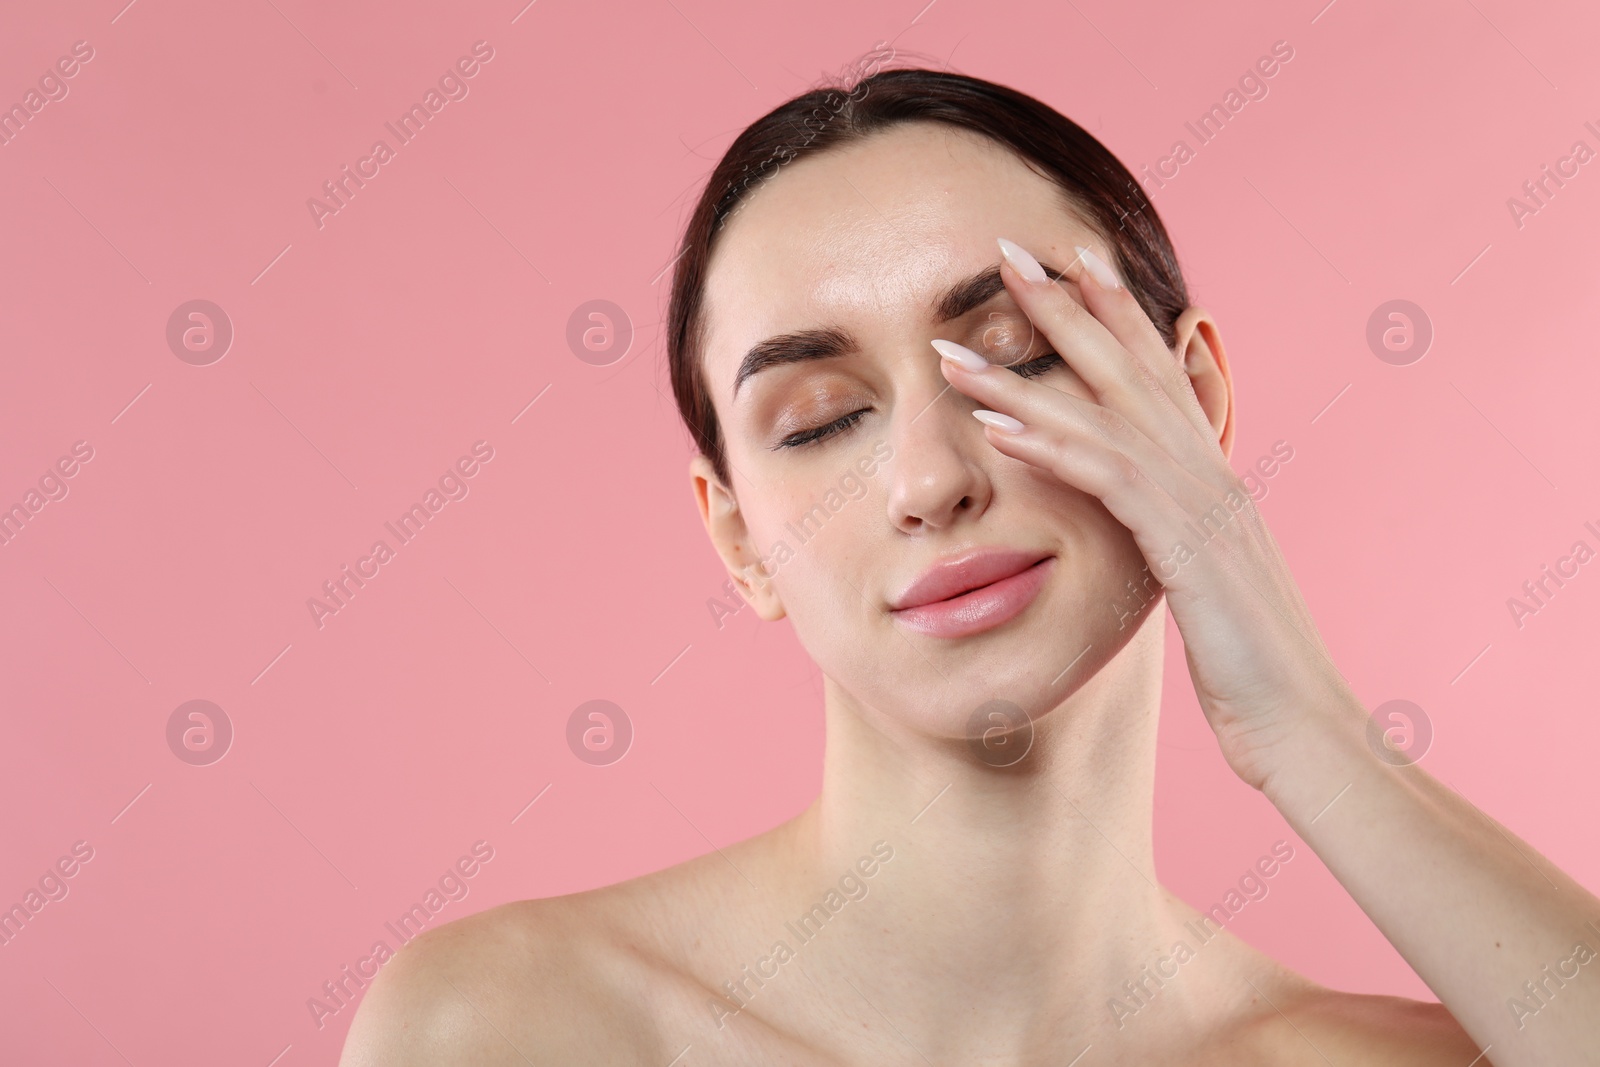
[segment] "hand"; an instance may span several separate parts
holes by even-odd
[[[1273,754],[1288,734],[1304,725],[1358,731],[1367,713],[1333,664],[1274,539],[1240,478],[1233,472],[1183,366],[1130,292],[1098,257],[1083,248],[1066,274],[1079,285],[1087,309],[1046,275],[1029,253],[1002,239],[1002,279],[1022,311],[1096,396],[1093,402],[1010,372],[953,342],[935,341],[948,382],[989,409],[973,413],[987,424],[986,437],[1000,452],[1050,472],[1064,482],[1095,497],[1128,529],[1164,592],[1180,633],[1198,700],[1231,768],[1259,790],[1276,768]]]
[[[1391,767],[1365,745],[1367,713],[1332,663],[1274,540],[1224,454],[1183,367],[1130,293],[1084,249],[1070,271],[1085,305],[1048,279],[1029,254],[1003,241],[1002,279],[1022,310],[1095,396],[1088,400],[1006,371],[957,345],[937,340],[947,381],[988,408],[977,412],[994,447],[1096,497],[1129,530],[1163,590],[1183,639],[1196,694],[1233,770],[1264,793],[1468,1033],[1473,1044],[1504,1067],[1581,1062],[1600,1042],[1600,984],[1563,985],[1553,1014],[1538,995],[1523,1001],[1528,975],[1551,974],[1550,961],[1571,958],[1572,944],[1600,913],[1600,900],[1543,856],[1421,769]],[[1537,1028],[1507,1003],[1540,1013]],[[1461,1046],[1435,1014],[1434,1032]]]

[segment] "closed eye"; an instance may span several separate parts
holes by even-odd
[[[848,414],[825,425],[793,434],[780,441],[776,448],[802,448],[847,429],[872,409],[864,408]]]
[[[805,448],[847,430],[873,409],[863,408],[847,414],[827,424],[790,435],[779,442],[775,449]],[[1064,362],[1057,353],[1047,353],[1029,361],[1006,368],[1025,378],[1038,377]]]
[[[1013,371],[1026,378],[1036,377],[1065,362],[1057,353],[1047,353],[1030,361],[1010,367]]]

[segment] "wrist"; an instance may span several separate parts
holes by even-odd
[[[1260,755],[1258,766],[1261,779],[1259,790],[1298,828],[1315,820],[1342,792],[1376,773],[1393,773],[1397,769],[1381,760],[1368,741],[1368,712],[1352,697],[1286,724],[1276,742]]]

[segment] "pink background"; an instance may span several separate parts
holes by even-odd
[[[12,904],[81,839],[95,855],[0,953],[0,1060],[10,1063],[334,1064],[353,1007],[316,1026],[305,1002],[372,943],[479,839],[495,852],[437,923],[508,900],[578,891],[650,871],[760,832],[805,807],[820,783],[820,680],[788,629],[741,612],[719,630],[707,607],[723,578],[691,503],[660,331],[675,240],[705,174],[739,127],[885,40],[918,61],[1012,84],[1082,122],[1135,170],[1153,163],[1279,39],[1295,56],[1154,198],[1197,296],[1220,320],[1240,390],[1239,471],[1284,439],[1295,449],[1262,504],[1343,671],[1370,706],[1401,697],[1424,707],[1436,735],[1423,763],[1591,887],[1597,886],[1594,682],[1600,563],[1591,563],[1519,630],[1505,602],[1600,521],[1594,337],[1600,161],[1589,163],[1519,228],[1506,202],[1581,139],[1600,151],[1596,13],[1587,2],[1179,3],[807,3],[414,3],[96,1],[8,6],[0,20],[0,104],[16,101],[80,39],[95,55],[0,153],[0,507],[10,508],[80,439],[95,455],[0,553],[0,684],[5,760],[0,795],[0,904]],[[1288,830],[1269,804],[1230,775],[1198,713],[1173,631],[1161,738],[1157,841],[1162,876],[1193,904],[1209,906]],[[1348,989],[1430,996],[1307,848],[1231,928],[1318,980]],[[430,525],[319,630],[305,604],[480,439],[495,453]],[[495,53],[429,126],[319,230],[305,204],[480,39]],[[627,758],[602,768],[581,763],[564,743],[567,715],[595,697],[618,702],[637,731]],[[1396,297],[1421,305],[1436,331],[1427,356],[1405,367],[1379,361],[1364,339],[1372,310]],[[168,349],[165,324],[180,304],[200,297],[223,307],[236,335],[221,361],[194,367]],[[573,310],[596,298],[619,304],[638,331],[625,357],[604,367],[580,361],[565,340]],[[193,767],[167,747],[167,718],[192,698],[220,704],[236,733],[223,760]]]

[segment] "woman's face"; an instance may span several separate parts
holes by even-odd
[[[950,339],[1066,393],[1092,400],[1087,385],[1052,352],[1001,284],[952,289],[1000,263],[996,237],[1015,239],[1057,276],[1083,244],[1114,263],[1105,242],[1064,206],[1059,189],[994,141],[939,124],[915,122],[790,164],[752,194],[720,234],[705,287],[705,373],[726,442],[733,498],[717,489],[702,458],[695,465],[713,539],[731,568],[756,582],[755,604],[766,619],[787,615],[806,649],[829,678],[876,711],[932,736],[964,737],[974,708],[997,697],[1038,716],[1057,704],[1125,644],[1149,611],[1127,586],[1146,577],[1132,536],[1096,498],[991,447],[972,412],[980,405],[946,383],[932,339]],[[1020,613],[972,633],[935,632],[892,610],[913,581],[935,564],[986,548],[1049,556],[1038,592]],[[768,355],[831,353],[813,358],[749,359],[763,341],[803,331],[818,331],[792,345],[765,345]],[[1057,282],[1082,303],[1076,283]]]

